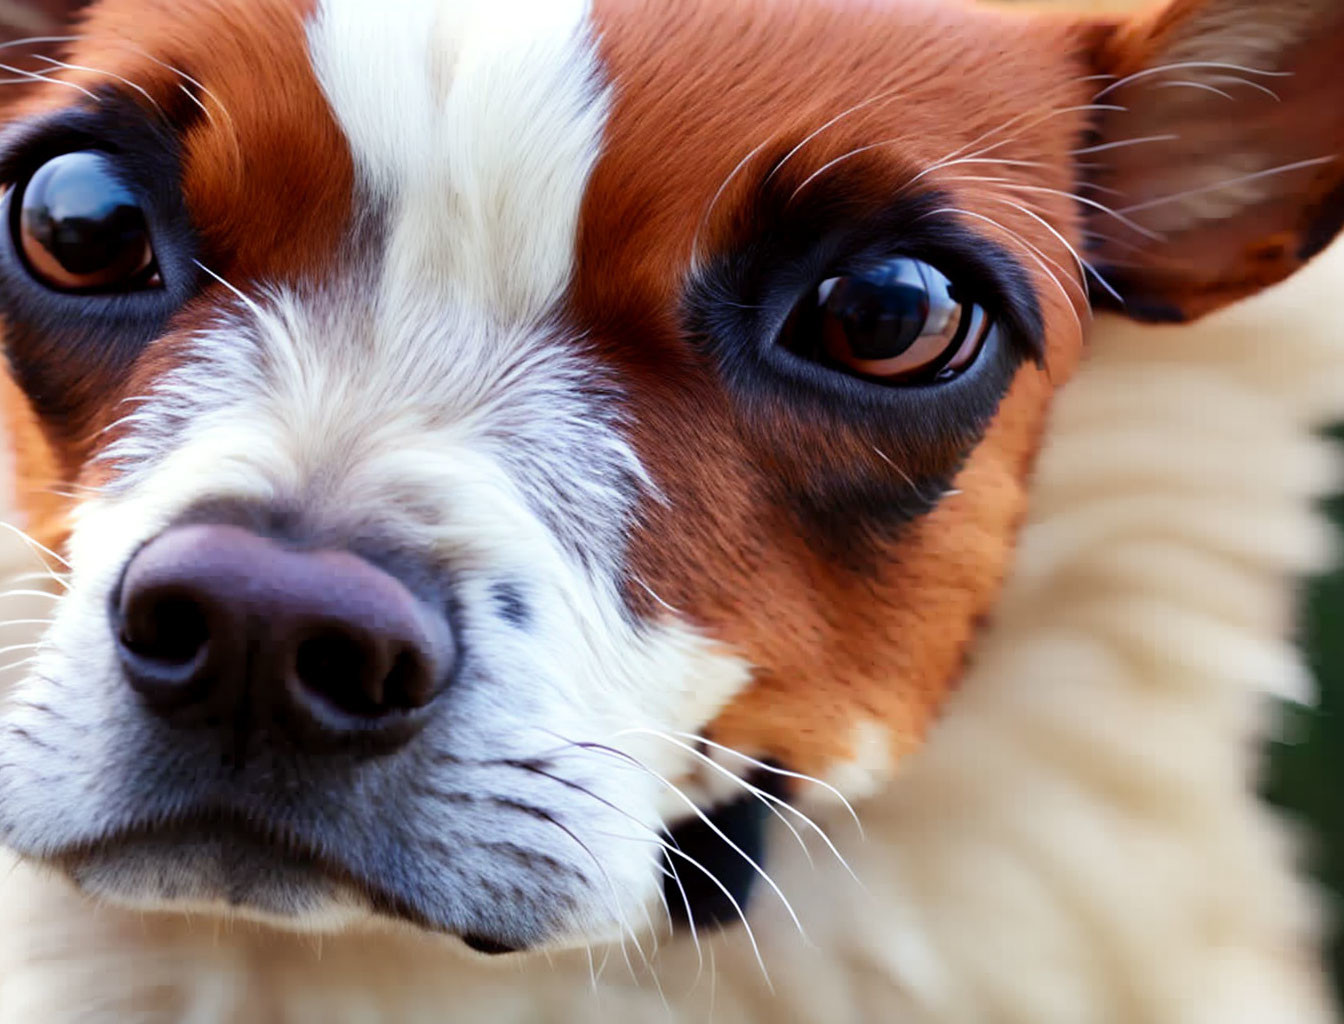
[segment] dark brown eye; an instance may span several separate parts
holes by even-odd
[[[950,379],[973,364],[993,326],[983,307],[959,299],[955,284],[927,263],[911,258],[894,258],[855,273],[826,280],[793,310],[781,342],[794,354],[851,374],[889,384],[923,384]]]
[[[117,178],[109,155],[95,151],[79,151],[58,156],[41,165],[22,188],[14,225],[19,249],[32,275],[51,289],[69,292],[113,292],[159,286],[149,232],[139,198]]]

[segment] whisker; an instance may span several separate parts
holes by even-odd
[[[669,854],[680,857],[702,872],[726,897],[742,922],[768,990],[773,994],[774,990],[773,983],[767,970],[754,932],[746,915],[739,902],[716,875],[680,848],[679,844],[668,842],[646,825],[640,822],[639,827],[651,833],[651,840],[630,840],[653,842]],[[703,814],[677,787],[673,786],[642,762],[627,753],[599,744],[585,744],[568,740],[558,734],[551,734],[572,748],[606,754],[631,764],[647,775],[656,779],[689,803],[694,811],[703,818]],[[725,841],[731,843],[712,822],[707,822]],[[773,885],[773,881],[766,876],[767,883]]]
[[[68,70],[81,71],[105,76],[113,79],[128,87],[140,95],[153,106],[160,116],[166,123],[170,123],[165,112],[158,102],[140,85],[116,73],[89,66],[65,62],[45,55],[35,54],[32,59],[39,60],[58,68]]]
[[[1112,246],[1130,253],[1140,253],[1144,252],[1144,247],[1136,244],[1119,239],[1111,235],[1093,230],[1086,230],[1081,233],[1084,239]],[[1108,260],[1112,265],[1114,261]]]
[[[231,114],[216,94],[197,79],[175,66],[158,59],[151,54],[138,48],[132,47],[138,54],[175,75],[211,99],[224,115],[232,122]],[[190,99],[194,101],[207,117],[211,117],[210,112],[191,91],[179,85]]]
[[[1158,89],[1187,88],[1211,93],[1227,100],[1235,102],[1236,98],[1233,94],[1210,84],[1185,80],[1179,80],[1158,83],[1154,83],[1151,88]]]
[[[691,254],[693,262],[699,263],[700,242],[701,236],[710,219],[715,208],[728,188],[742,170],[774,140],[766,139],[749,151],[730,172],[716,191],[702,216],[692,240]]]
[[[841,802],[853,820],[861,837],[865,837],[863,827],[858,815],[851,804],[837,788],[832,785],[812,776],[784,769],[759,760],[740,751],[696,734],[681,732],[676,732],[672,734],[688,740],[695,741],[739,759],[769,773],[815,785],[829,792]]]
[[[1120,214],[1130,214],[1144,211],[1196,196],[1215,192],[1227,188],[1298,170],[1319,166],[1340,160],[1338,154],[1283,165],[1251,174],[1241,176],[1211,185],[1188,190],[1172,195],[1123,208],[1119,211],[1112,211]]]
[[[86,37],[70,35],[72,36],[32,36],[0,43],[0,51],[26,45],[43,45],[57,43],[66,43],[79,41]]]
[[[1118,141],[1109,142],[1076,149],[1070,155],[1079,156],[1091,155],[1134,146],[1158,142],[1177,141],[1181,138],[1179,134],[1168,133]]]
[[[737,913],[743,925],[758,965],[769,991],[774,994],[774,987],[753,930],[742,907],[739,902],[717,876],[692,856],[686,853],[677,846],[668,843],[656,835],[649,839],[623,836],[609,833],[596,833],[631,842],[647,842],[656,844],[671,856],[679,857],[698,870],[713,884],[719,889]]]
[[[53,571],[50,567],[44,566],[41,570],[4,577],[4,582],[9,585],[14,585],[38,580],[55,582],[64,590],[69,590],[68,576],[63,576]]]
[[[94,93],[72,82],[52,77],[6,64],[0,62],[0,70],[20,76],[25,79],[63,86],[75,90],[96,103],[101,103],[101,99]]]
[[[676,746],[700,760],[720,774],[734,783],[761,802],[780,820],[793,836],[803,851],[810,864],[814,863],[806,842],[793,824],[775,805],[789,806],[787,802],[755,786],[686,743],[666,734],[650,729],[636,728],[621,731],[615,734],[615,738],[627,735],[647,735],[663,740]]]
[[[1085,283],[1087,274],[1091,274],[1116,301],[1124,305],[1124,300],[1097,269],[1080,255],[1075,247],[1052,225],[1037,213],[1025,206],[1009,200],[997,197],[990,197],[995,201],[1013,208],[1034,219],[1049,231],[1071,253],[1078,264],[1080,273]]]
[[[234,161],[235,180],[242,181],[244,163],[235,120],[228,109],[218,96],[200,81],[174,65],[165,62],[137,47],[131,46],[131,50],[180,78],[178,87],[204,114],[214,124],[214,118],[207,106],[200,100],[192,90],[196,90],[212,101],[223,115],[227,124]],[[193,89],[186,88],[189,84]]]
[[[1056,195],[1070,199],[1106,214],[1142,236],[1156,242],[1163,243],[1168,240],[1163,235],[1143,227],[1125,216],[1125,212],[1134,212],[1133,208],[1127,211],[1118,211],[1090,198],[1054,188],[1017,183],[1001,183],[1000,187],[1021,191]]]
[[[61,556],[36,540],[29,534],[14,524],[4,521],[0,521],[0,527],[8,530],[36,550],[51,557],[68,569],[72,568],[69,562]]]
[[[1212,79],[1216,82],[1240,85],[1261,92],[1277,102],[1283,102],[1280,94],[1261,83],[1235,76],[1220,76]]]
[[[920,500],[927,503],[936,503],[936,499],[932,502],[924,495],[919,487],[906,471],[885,453],[880,447],[873,445],[872,450],[879,458],[898,474]]]
[[[256,302],[235,286],[197,259],[193,259],[193,263],[200,269],[235,295],[258,320],[264,322],[268,320],[264,312]]]
[[[600,860],[575,832],[556,817],[543,808],[529,807],[527,813],[539,815],[545,820],[560,830],[582,849],[600,873],[609,890],[613,901],[612,910],[624,931],[629,931],[630,936],[646,967],[650,967],[649,960],[634,930],[629,924],[621,908],[621,901],[614,882]],[[644,913],[656,948],[657,939],[656,930],[646,910],[641,903],[641,909]]]
[[[630,732],[642,732],[672,743],[696,757],[728,778],[734,781],[760,800],[767,803],[798,841],[811,864],[812,858],[806,843],[797,830],[773,804],[788,810],[814,831],[823,841],[836,859],[859,886],[864,885],[827,834],[812,818],[788,802],[751,784],[691,745],[672,736],[654,730],[638,729]]]
[[[49,494],[71,500],[78,500],[89,497],[101,495],[103,491],[98,488],[86,488],[82,490],[75,488],[44,487],[37,489],[37,493]]]
[[[1073,283],[1079,290],[1086,306],[1088,300],[1086,289],[1075,280],[1070,273],[1054,260],[1044,254],[1032,243],[994,219],[982,214],[964,209],[948,207],[931,211],[916,220],[921,220],[941,214],[953,214],[983,221],[1001,230],[1017,243],[1024,253],[1037,264],[1058,289],[1063,297],[1077,324],[1080,335],[1086,332],[1072,298],[1058,276],[1046,264],[1047,259],[1065,274],[1065,279]]]
[[[854,105],[829,120],[805,137],[781,159],[763,180],[762,185],[767,185],[790,161],[798,153],[809,143],[846,118],[868,107],[896,96],[902,90],[898,87],[886,91]]]
[[[584,945],[584,951],[587,957],[590,979],[590,983],[591,989],[594,994],[597,992],[597,977],[595,969],[595,962],[591,945]]]
[[[1116,198],[1123,198],[1129,194],[1119,189],[1101,185],[1097,182],[1089,181],[1085,181],[1080,183],[1076,186],[1079,191],[1086,190],[1094,191],[1098,193]]]
[[[588,788],[572,780],[556,775],[533,763],[521,761],[512,761],[505,764],[516,769],[539,775],[567,788],[580,793],[600,803],[631,821],[638,827],[657,835],[651,827],[627,810]],[[703,958],[688,895],[674,864],[669,861],[685,907],[691,929],[692,940],[702,967]]]
[[[1246,74],[1268,77],[1292,77],[1292,72],[1276,72],[1250,68],[1229,63],[1204,61],[1183,61],[1164,65],[1146,68],[1116,81],[1106,87],[1094,96],[1094,101],[1099,101],[1114,92],[1132,83],[1151,76],[1177,70],[1194,69],[1228,70]]]
[[[902,191],[912,186],[924,177],[939,170],[955,165],[955,160],[980,158],[1020,138],[1022,133],[998,141],[966,156],[967,151],[1016,125],[1031,115],[1028,111],[1009,119],[998,127],[983,134],[976,139],[953,151],[914,177],[902,187]],[[1127,108],[1118,105],[1090,103],[1055,109],[1024,126],[1022,132],[1028,131],[1056,117],[1074,113],[1097,111],[1124,112]]]
[[[121,427],[144,421],[149,418],[145,410],[141,410],[122,417],[109,424],[98,431],[97,438],[101,438]]]
[[[810,944],[807,934],[788,899],[775,881],[766,871],[699,808],[697,804],[678,787],[659,773],[624,751],[601,744],[580,742],[575,744],[581,748],[605,753],[626,760],[637,765],[683,801],[697,818],[705,825],[722,841],[737,853],[770,888],[780,900],[803,939]]]
[[[980,161],[989,153],[1016,140],[1020,135],[1010,137],[964,157],[964,153],[1002,131],[1006,130],[1030,114],[1021,114],[949,154],[914,176],[901,187],[900,192],[904,192],[928,175],[963,162]],[[899,143],[903,139],[895,138],[858,147],[829,161],[806,178],[794,191],[790,198],[790,202],[812,182],[839,164],[863,153]],[[1068,114],[1100,109],[1122,111],[1127,108],[1111,105],[1088,104],[1056,109],[1022,129],[1027,131],[1052,118]],[[1010,165],[1007,161],[988,161]]]
[[[637,575],[631,574],[630,579],[650,596],[656,602],[666,610],[679,616],[683,614],[681,611],[663,599],[646,583]]]

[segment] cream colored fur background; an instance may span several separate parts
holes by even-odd
[[[246,926],[138,915],[90,907],[59,880],[0,863],[0,1024],[162,1022],[676,1021],[961,1024],[1323,1024],[1336,1020],[1317,960],[1315,898],[1294,873],[1295,844],[1252,796],[1260,735],[1273,726],[1270,695],[1310,696],[1310,685],[1291,641],[1296,578],[1334,557],[1312,502],[1340,481],[1331,451],[1312,431],[1344,411],[1344,248],[1337,247],[1287,286],[1190,329],[1146,329],[1099,321],[1084,368],[1057,406],[1014,576],[965,684],[928,748],[910,761],[896,786],[861,807],[866,838],[834,807],[818,814],[865,885],[861,888],[814,842],[812,867],[788,834],[774,836],[772,866],[809,932],[811,947],[795,937],[781,908],[761,892],[751,919],[777,994],[771,998],[741,930],[694,948],[664,943],[647,971],[637,951],[611,952],[594,989],[586,956],[483,967],[432,941],[403,932],[318,938],[284,937]],[[5,600],[4,620],[42,615],[44,601]],[[6,561],[22,573],[38,565],[18,542],[6,542]],[[6,645],[25,638],[5,628]]]

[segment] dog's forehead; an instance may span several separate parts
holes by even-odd
[[[490,5],[460,0],[409,0],[392,19],[380,7],[356,0],[321,0],[309,21],[308,36],[314,68],[352,151],[362,201],[391,212],[388,279],[421,289],[432,283],[446,290],[449,302],[510,322],[535,322],[555,303],[568,281],[580,202],[603,138],[606,102],[584,0],[518,0]]]
[[[905,167],[926,166],[1030,107],[1067,103],[1070,68],[1061,41],[1039,22],[925,0],[870,4],[816,0],[697,0],[672,6],[655,0],[401,0],[388,6],[356,0],[254,0],[184,5],[158,0],[112,0],[94,7],[72,61],[95,71],[70,77],[104,88],[122,78],[147,91],[160,106],[179,105],[187,92],[204,112],[183,135],[183,188],[208,252],[227,254],[229,269],[243,279],[319,273],[361,238],[397,243],[378,246],[508,316],[532,317],[557,298],[571,278],[576,239],[597,238],[606,254],[619,256],[627,285],[647,271],[670,293],[686,263],[708,199],[752,149],[809,140],[794,162],[811,171],[860,144]],[[1067,118],[1025,127],[1000,152],[1049,158],[1062,169],[1073,124]],[[391,240],[378,235],[393,208],[404,215]],[[675,270],[640,252],[676,252]]]

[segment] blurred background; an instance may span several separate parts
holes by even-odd
[[[1319,684],[1319,701],[1315,708],[1287,708],[1284,736],[1268,750],[1265,795],[1308,827],[1311,868],[1323,884],[1331,904],[1332,939],[1329,954],[1336,985],[1344,999],[1344,793],[1340,788],[1344,777],[1344,568],[1326,577],[1305,583],[1300,624],[1302,641]],[[1344,495],[1327,504],[1344,548]],[[1333,432],[1344,457],[1344,427]]]
[[[1265,751],[1264,795],[1302,827],[1310,871],[1318,878],[1333,912],[1331,939],[1328,955],[1337,986],[1344,995],[1344,869],[1344,566],[1333,574],[1303,583],[1300,619],[1300,638],[1319,685],[1319,700],[1314,707],[1285,707],[1283,732]],[[0,0],[0,40],[65,34],[67,9],[78,6],[81,0]],[[1145,5],[1153,0],[983,0],[993,3],[1094,11],[1118,11]],[[1327,503],[1344,551],[1344,495]],[[1334,433],[1344,458],[1344,429],[1343,425]]]
[[[1301,827],[1309,869],[1320,882],[1329,907],[1330,939],[1327,954],[1337,989],[1344,1000],[1344,560],[1338,570],[1322,578],[1303,581],[1299,619],[1300,639],[1320,690],[1315,707],[1291,706],[1283,708],[1283,727],[1279,737],[1266,749],[1263,794]],[[998,4],[1099,12],[1115,12],[1153,6],[1156,0],[988,0]],[[1326,511],[1336,528],[1340,549],[1344,553],[1344,494],[1326,503]],[[1332,432],[1344,460],[1344,422]],[[1344,346],[1344,313],[1341,317],[1340,342]]]

